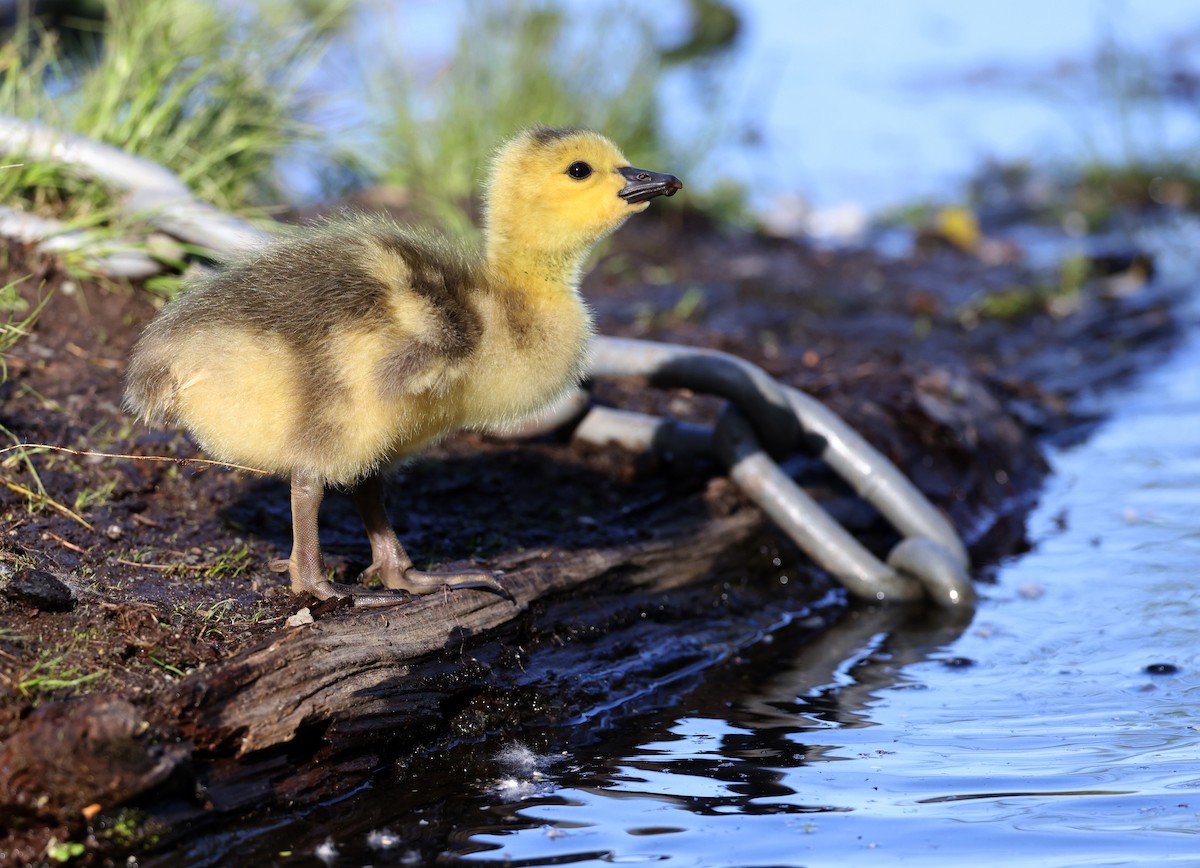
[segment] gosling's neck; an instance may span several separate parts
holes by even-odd
[[[559,215],[525,203],[519,208],[510,202],[516,196],[502,191],[495,201],[488,201],[483,214],[483,255],[488,272],[495,283],[533,297],[559,297],[576,293],[588,258],[594,246],[615,227],[575,227]]]
[[[502,239],[488,238],[485,244],[484,256],[487,269],[494,285],[535,297],[551,297],[574,294],[578,289],[590,247],[571,251],[531,248],[527,246],[505,243]]]

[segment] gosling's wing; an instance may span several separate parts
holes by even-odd
[[[388,399],[424,392],[443,393],[462,376],[485,328],[477,305],[478,267],[466,253],[437,240],[402,230],[388,219],[357,216],[340,218],[282,239],[261,251],[195,281],[147,329],[132,356],[126,384],[126,406],[149,423],[161,425],[177,420],[180,389],[217,378],[228,391],[245,391],[243,380],[275,381],[303,407],[321,407],[348,390],[361,400],[372,393]],[[247,371],[233,382],[227,369],[235,360]],[[253,361],[261,357],[267,369],[255,375]],[[277,362],[285,347],[289,363],[281,367]]]
[[[387,339],[387,351],[373,360],[373,370],[380,392],[389,397],[426,391],[443,392],[465,372],[468,361],[477,353],[486,325],[479,306],[478,289],[480,282],[477,266],[461,251],[432,238],[398,230],[392,224],[370,221],[358,224],[365,246],[361,260],[363,268],[361,280],[383,288],[382,305],[387,312],[387,321],[381,330]]]

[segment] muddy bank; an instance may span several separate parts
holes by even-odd
[[[388,505],[402,538],[422,565],[476,562],[504,569],[516,605],[476,591],[432,596],[383,612],[316,611],[317,622],[289,628],[285,621],[303,606],[266,566],[291,544],[286,485],[226,469],[34,451],[3,455],[0,623],[0,829],[11,861],[37,860],[48,840],[88,842],[92,859],[151,847],[251,810],[291,809],[356,788],[377,769],[453,741],[588,715],[710,661],[781,619],[809,611],[815,637],[846,603],[708,461],[682,462],[567,444],[554,436],[519,444],[465,435],[399,472]],[[1170,297],[1154,284],[1118,295],[1104,278],[1089,280],[1064,304],[1047,288],[1058,278],[1011,264],[991,265],[937,244],[908,259],[816,251],[793,243],[723,233],[680,211],[618,236],[584,284],[604,332],[714,347],[741,355],[826,402],[902,468],[955,523],[983,565],[1022,546],[1022,518],[1044,472],[1037,438],[1079,425],[1071,398],[1134,370],[1171,341]],[[54,291],[31,336],[12,350],[0,417],[12,440],[100,452],[189,457],[198,453],[183,435],[143,430],[120,412],[121,376],[129,347],[155,307],[146,291],[77,280],[10,248],[7,278],[34,273],[24,292]],[[321,512],[328,564],[349,580],[369,564],[369,550],[348,500],[333,495]],[[719,402],[684,392],[657,393],[633,383],[600,383],[594,393],[604,403],[711,422]],[[885,547],[891,534],[832,477],[798,459],[804,483],[867,539]],[[1015,299],[998,317],[986,299]]]

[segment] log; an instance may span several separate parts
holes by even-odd
[[[388,733],[421,717],[426,708],[412,702],[410,679],[416,660],[449,649],[461,648],[521,616],[535,602],[600,586],[613,591],[665,591],[710,577],[718,564],[765,529],[762,515],[748,507],[731,514],[700,521],[680,517],[658,523],[650,538],[627,545],[577,551],[542,549],[510,555],[495,562],[515,603],[485,591],[462,590],[416,598],[403,606],[370,612],[338,611],[338,616],[291,628],[221,664],[217,671],[201,670],[183,681],[170,712],[197,748],[218,753],[231,750],[238,757],[289,744],[305,726],[354,727],[357,738],[370,743],[371,720],[382,721]]]

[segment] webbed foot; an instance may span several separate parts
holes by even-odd
[[[511,593],[498,582],[494,573],[480,570],[424,571],[416,569],[392,528],[386,512],[382,481],[379,476],[373,474],[363,479],[354,489],[352,496],[370,540],[373,562],[360,576],[362,583],[377,577],[387,589],[421,595],[443,590],[478,589],[490,591],[510,601],[516,602]]]
[[[353,606],[357,608],[376,608],[397,605],[413,599],[413,594],[403,589],[370,589],[355,585],[334,582],[325,577],[321,571],[306,571],[293,558],[273,560],[268,567],[275,572],[288,572],[291,578],[291,589],[294,594],[310,594],[322,601],[337,599],[350,598]]]
[[[360,582],[366,582],[377,577],[387,589],[421,595],[443,590],[476,589],[488,590],[506,599],[516,602],[511,593],[498,582],[495,573],[478,570],[432,571],[417,570],[409,563],[404,567],[402,563],[409,560],[397,541],[394,548],[384,545],[380,553],[389,552],[386,556],[377,561],[361,574]]]
[[[321,600],[349,598],[355,608],[374,608],[392,606],[411,600],[412,596],[433,593],[440,590],[475,589],[487,590],[515,603],[510,592],[502,586],[491,572],[473,570],[434,572],[416,570],[389,524],[383,502],[382,485],[378,476],[369,476],[354,490],[354,499],[364,522],[371,543],[373,562],[361,576],[360,581],[378,577],[384,586],[383,590],[332,582],[325,572],[318,539],[317,515],[324,490],[323,481],[314,474],[297,471],[292,474],[293,548],[289,559],[272,561],[271,570],[289,573],[293,592],[311,594]]]

